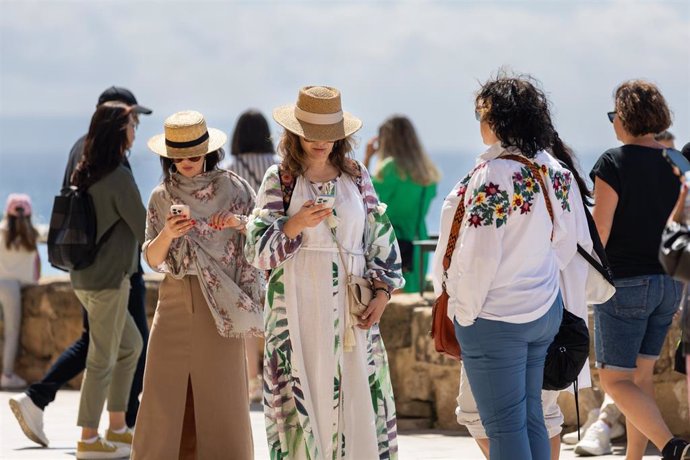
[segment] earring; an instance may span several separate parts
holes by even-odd
[[[206,157],[204,157],[203,163],[202,172],[206,172]]]

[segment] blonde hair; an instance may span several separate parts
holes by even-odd
[[[409,177],[413,182],[425,186],[439,182],[441,175],[439,171],[426,153],[419,140],[413,125],[407,117],[400,115],[392,115],[379,127],[379,151],[381,160],[390,157],[394,158],[399,173],[404,177]],[[380,161],[377,166],[375,174],[380,180]]]

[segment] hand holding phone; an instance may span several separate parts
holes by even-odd
[[[190,209],[188,205],[180,204],[174,204],[170,206],[170,213],[174,216],[182,216],[188,219],[190,218]]]
[[[315,204],[318,205],[324,205],[325,208],[333,208],[335,204],[336,197],[333,195],[318,195],[320,196],[316,197]]]
[[[672,149],[665,149],[661,152],[664,157],[671,165],[674,169],[674,173],[680,177],[684,175],[690,171],[690,161],[684,157],[682,153],[676,150]],[[677,173],[675,170],[677,168]]]

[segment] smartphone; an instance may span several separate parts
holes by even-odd
[[[320,195],[316,198],[315,203],[316,205],[323,204],[327,208],[333,208],[335,204],[336,197],[333,195]]]
[[[662,152],[663,155],[670,164],[675,167],[680,171],[681,176],[690,171],[690,161],[684,157],[682,153],[676,150],[672,149],[664,149]]]
[[[190,218],[190,209],[188,205],[180,204],[174,204],[170,206],[170,213],[175,216],[181,215],[188,219]]]

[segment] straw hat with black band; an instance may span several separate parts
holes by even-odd
[[[226,133],[214,128],[208,128],[203,115],[195,111],[182,111],[169,116],[164,123],[164,133],[151,137],[147,144],[150,150],[163,157],[174,159],[180,159],[206,155],[219,149],[225,145],[227,138]]]
[[[361,120],[342,110],[340,91],[336,88],[323,86],[308,86],[300,89],[296,104],[281,106],[273,110],[273,119],[287,130],[301,137],[311,141],[323,141],[332,142],[346,138],[359,130],[362,126]]]

